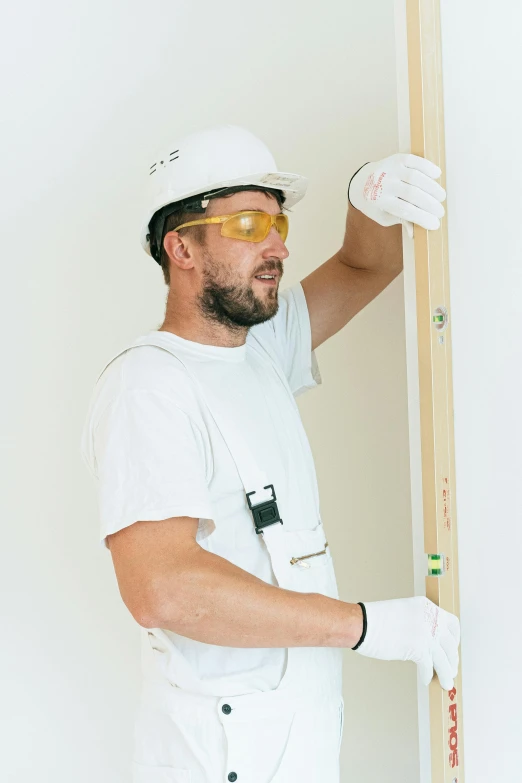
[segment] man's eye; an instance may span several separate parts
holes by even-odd
[[[241,230],[245,233],[252,233],[255,229],[254,223],[253,222],[251,218],[247,217],[241,219]]]

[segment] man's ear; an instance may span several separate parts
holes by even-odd
[[[189,269],[194,267],[194,263],[189,244],[184,241],[184,238],[180,237],[178,232],[174,231],[170,231],[164,236],[163,244],[165,251],[172,262],[179,268],[184,270]]]

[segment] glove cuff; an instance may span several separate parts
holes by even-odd
[[[364,164],[354,173],[350,179],[347,192],[348,198],[349,203],[355,208],[355,206],[350,200],[349,194],[350,188],[351,183],[353,179],[361,170],[365,166],[372,161],[369,161]]]
[[[357,644],[351,649],[355,651],[359,648],[364,641],[366,636],[367,630],[367,616],[366,609],[364,604],[358,601],[358,605],[361,607],[363,616],[363,629],[362,634]]]

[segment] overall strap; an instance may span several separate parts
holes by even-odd
[[[232,410],[230,417],[216,410],[198,379],[190,366],[190,362],[184,362],[173,348],[156,335],[148,335],[139,339],[132,345],[122,351],[106,365],[100,376],[114,360],[126,352],[138,347],[151,346],[164,350],[182,365],[196,387],[227,447],[241,479],[257,533],[262,535],[270,554],[274,571],[278,580],[283,576],[281,559],[282,555],[277,542],[283,520],[280,519],[275,491],[266,474],[260,467],[251,449],[247,444],[234,422]],[[286,563],[283,568],[286,572]]]

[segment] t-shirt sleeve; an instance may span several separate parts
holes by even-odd
[[[274,332],[278,354],[291,389],[295,396],[315,387],[322,382],[317,360],[312,348],[311,329],[309,313],[304,292],[300,282],[282,292],[279,296],[279,308],[277,314],[271,321]]]
[[[200,519],[198,538],[207,536],[213,529],[211,504],[207,481],[210,468],[206,463],[204,439],[200,430],[184,412],[167,396],[148,390],[123,390],[107,407],[99,419],[93,434],[95,473],[98,480],[101,542],[107,547],[105,537],[138,521],[156,521],[178,516],[189,516]]]

